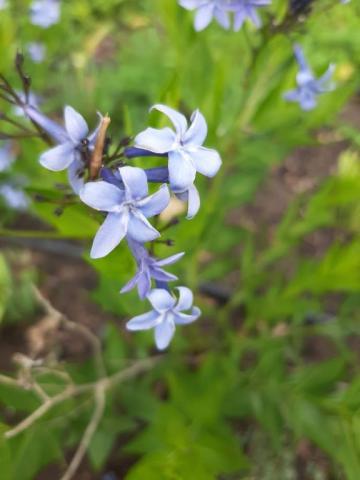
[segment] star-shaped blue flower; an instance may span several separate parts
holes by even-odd
[[[198,172],[208,177],[212,177],[216,175],[222,163],[219,153],[215,150],[207,148],[202,146],[207,136],[207,125],[204,116],[197,110],[191,115],[191,124],[189,125],[185,116],[173,109],[164,105],[158,104],[152,107],[168,116],[174,126],[175,131],[167,127],[162,129],[148,128],[136,136],[134,141],[135,147],[152,152],[155,154],[168,154],[168,159],[169,181],[171,189],[176,193],[180,193],[189,189],[193,183]]]
[[[121,293],[127,292],[131,290],[136,286],[137,286],[139,296],[142,300],[147,296],[151,289],[151,280],[153,279],[159,282],[168,282],[177,280],[176,276],[165,271],[162,267],[173,264],[183,257],[184,252],[176,254],[164,259],[158,260],[151,256],[149,254],[144,246],[130,239],[128,239],[129,246],[135,258],[138,267],[135,276],[122,288]]]
[[[105,181],[91,182],[86,183],[80,192],[80,198],[84,203],[97,210],[108,212],[106,219],[96,234],[91,251],[91,258],[98,258],[106,256],[118,245],[125,236],[140,243],[151,241],[160,236],[159,232],[148,222],[147,218],[160,214],[167,206],[170,199],[170,195],[167,185],[162,185],[158,191],[152,195],[148,196],[148,187],[146,175],[141,168],[127,166],[119,169],[124,188],[123,189]]]
[[[284,94],[284,99],[290,101],[299,103],[302,110],[307,111],[314,109],[317,105],[317,97],[321,94],[333,90],[334,86],[331,82],[331,78],[334,71],[334,65],[330,65],[325,73],[321,77],[317,79],[314,75],[306,60],[302,48],[298,45],[294,45],[294,53],[299,66],[299,71],[296,77],[297,84],[297,88]]]
[[[155,332],[155,342],[158,349],[162,350],[168,347],[174,335],[175,331],[176,325],[183,325],[191,323],[198,319],[201,313],[198,307],[193,306],[193,295],[190,289],[186,287],[178,287],[179,297],[177,301],[167,290],[158,288],[151,291],[147,297],[153,308],[153,310],[144,314],[135,317],[128,322],[126,326],[128,330],[135,331],[146,330],[154,328]],[[185,311],[189,311],[189,313],[182,313]]]

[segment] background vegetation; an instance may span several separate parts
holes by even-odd
[[[38,387],[52,397],[65,390],[70,378],[78,385],[96,382],[102,360],[108,376],[124,371],[136,360],[143,360],[149,371],[125,382],[114,382],[106,391],[103,415],[88,447],[86,458],[75,478],[143,480],[161,479],[352,480],[360,479],[360,377],[359,373],[360,197],[360,6],[356,0],[346,5],[331,0],[315,0],[311,14],[300,17],[290,16],[286,0],[273,0],[273,5],[263,11],[264,27],[256,32],[248,23],[239,33],[227,32],[214,24],[201,34],[193,31],[192,15],[172,0],[75,0],[62,2],[61,22],[46,30],[30,25],[27,1],[10,0],[8,9],[0,11],[0,70],[14,83],[18,82],[13,63],[16,50],[36,41],[46,44],[46,59],[42,64],[26,63],[34,92],[41,97],[41,109],[61,119],[63,105],[72,105],[94,126],[97,110],[110,115],[113,141],[139,132],[148,125],[148,107],[160,101],[188,113],[199,107],[209,123],[208,145],[220,150],[224,164],[215,181],[199,181],[203,207],[190,225],[185,219],[168,232],[175,246],[158,246],[159,256],[186,250],[186,257],[173,268],[183,282],[195,290],[204,316],[195,324],[178,332],[171,347],[154,366],[145,362],[154,355],[152,333],[127,334],[124,321],[145,309],[134,294],[118,295],[134,266],[124,247],[102,260],[89,260],[89,244],[99,224],[84,206],[57,204],[63,193],[53,185],[65,183],[65,176],[46,171],[36,161],[44,146],[34,138],[12,144],[18,157],[10,173],[0,173],[0,182],[22,182],[32,203],[27,213],[18,213],[1,204],[0,222],[1,248],[0,264],[1,370],[6,376],[0,378],[0,464],[3,480],[61,478],[100,402],[90,389],[60,403],[19,434],[8,440],[3,434],[40,406]],[[321,97],[317,110],[305,112],[281,99],[284,91],[293,88],[297,69],[292,50],[294,41],[301,44],[317,75],[335,62],[336,90]],[[93,356],[74,323],[87,327],[99,337],[102,351]],[[150,122],[157,127],[164,120],[152,113]]]

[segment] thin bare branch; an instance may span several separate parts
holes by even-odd
[[[116,373],[109,377],[104,378],[92,383],[70,386],[61,393],[51,397],[30,415],[27,417],[15,427],[5,433],[5,438],[12,438],[30,427],[47,413],[54,407],[70,399],[86,393],[93,392],[100,387],[105,391],[112,388],[117,385],[142,373],[151,369],[160,360],[161,356],[157,356],[138,361],[128,368]]]
[[[70,331],[76,331],[82,335],[91,344],[93,351],[99,378],[106,376],[106,371],[102,355],[101,343],[98,337],[89,329],[83,325],[74,322],[70,320],[62,313],[55,309],[51,303],[45,298],[37,287],[33,286],[35,296],[39,304],[43,307],[47,314],[60,324]]]
[[[93,414],[81,440],[81,441],[69,466],[65,473],[60,480],[71,480],[74,476],[80,465],[84,457],[92,439],[96,431],[103,416],[105,408],[106,403],[105,390],[103,385],[99,384],[96,388],[94,392],[95,406]]]

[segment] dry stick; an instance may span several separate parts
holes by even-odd
[[[95,147],[90,161],[90,177],[93,181],[97,177],[102,165],[102,160],[104,148],[106,137],[106,133],[111,121],[110,117],[106,115],[102,120],[99,128],[99,132],[97,136]]]
[[[103,385],[99,385],[95,390],[94,394],[95,400],[95,408],[92,416],[74,456],[72,459],[70,464],[64,475],[62,476],[60,480],[71,480],[74,476],[82,461],[85,455],[91,441],[94,435],[103,416],[105,408],[106,402],[105,394],[105,390]]]
[[[161,357],[158,356],[138,361],[128,368],[116,373],[112,376],[101,379],[95,382],[79,385],[71,386],[61,393],[51,397],[30,415],[27,417],[15,427],[4,434],[6,438],[11,438],[17,435],[33,425],[38,420],[42,417],[55,406],[65,401],[80,395],[86,393],[96,390],[98,388],[103,388],[105,391],[122,382],[137,376],[137,375],[150,369],[159,361]],[[9,378],[5,376],[5,383],[9,385]],[[0,384],[3,378],[0,375]],[[16,386],[20,386],[18,382],[16,382]],[[10,381],[13,386],[15,384]]]
[[[71,331],[76,331],[85,337],[92,346],[93,350],[99,378],[106,376],[106,371],[102,355],[101,343],[98,337],[94,334],[88,328],[81,324],[78,324],[70,320],[63,314],[53,307],[51,303],[45,298],[37,287],[33,286],[34,293],[36,298],[40,305],[44,308],[45,312],[57,322],[61,324],[67,329]]]
[[[0,384],[13,387],[22,387],[21,383],[17,380],[10,377],[5,376],[0,374]]]

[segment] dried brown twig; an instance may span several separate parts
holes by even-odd
[[[31,359],[20,354],[16,356],[17,362],[20,366],[20,374],[18,378],[13,378],[0,374],[0,384],[29,390],[36,394],[41,402],[40,406],[32,413],[13,428],[5,432],[4,436],[8,439],[15,437],[29,428],[56,406],[81,395],[92,394],[94,399],[94,410],[76,451],[61,480],[71,480],[74,476],[82,461],[103,416],[106,404],[106,392],[121,383],[153,368],[161,357],[157,356],[134,362],[131,366],[112,375],[107,377],[102,356],[100,340],[84,326],[71,321],[59,311],[55,309],[35,286],[34,293],[39,303],[56,324],[62,325],[66,328],[80,332],[92,345],[97,364],[98,378],[95,382],[77,385],[73,383],[68,384],[63,391],[53,396],[49,396],[36,381],[32,376],[32,369],[43,368],[40,361]]]

